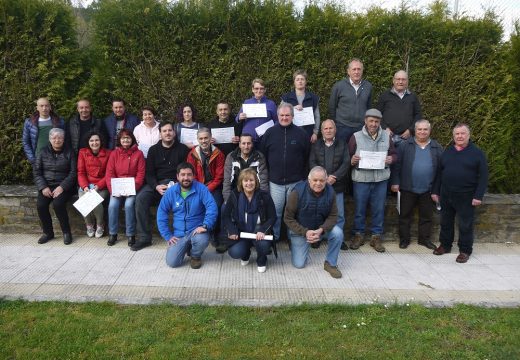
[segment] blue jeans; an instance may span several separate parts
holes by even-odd
[[[269,250],[271,246],[271,241],[267,240],[260,240],[260,241],[249,239],[240,239],[237,241],[232,243],[232,244],[228,249],[228,253],[231,257],[235,259],[248,260],[251,254],[251,248],[253,245],[256,249],[257,255],[257,266],[266,266],[267,262],[267,255]]]
[[[203,232],[205,233],[193,234],[191,233],[179,239],[176,244],[169,246],[167,250],[166,257],[166,264],[171,267],[180,267],[182,264],[189,247],[191,244],[191,257],[193,258],[200,259],[204,251],[208,247],[209,241],[209,232]]]
[[[366,210],[368,203],[370,203],[371,215],[372,222],[371,229],[372,234],[383,234],[384,213],[387,190],[387,180],[367,183],[357,182],[353,182],[354,197],[355,207],[354,224],[353,233],[365,234]]]
[[[344,194],[343,192],[341,193],[336,193],[336,202],[338,213],[337,222],[336,224],[343,232],[345,223],[344,210]]]
[[[297,182],[284,185],[279,185],[269,181],[270,194],[273,200],[275,206],[276,212],[276,221],[273,228],[274,237],[276,241],[280,239],[280,235],[281,223],[283,215],[283,211],[289,195],[293,189]]]
[[[336,139],[347,142],[348,143],[350,139],[351,136],[356,132],[361,130],[362,129],[362,125],[358,127],[351,127],[340,124],[336,122],[336,126],[337,130],[336,135]]]
[[[291,231],[289,231],[291,244],[291,257],[293,266],[297,268],[304,268],[307,260],[310,244],[304,236],[297,235]],[[331,266],[337,266],[337,261],[341,245],[344,238],[343,231],[336,225],[333,229],[326,234],[328,241],[326,260]]]
[[[134,205],[136,196],[132,196],[122,197],[117,197],[111,196],[108,209],[109,225],[109,235],[117,235],[119,226],[119,209],[121,202],[124,202],[125,212],[125,216],[126,236],[135,236],[136,220]]]

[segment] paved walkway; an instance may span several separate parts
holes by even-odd
[[[520,244],[477,244],[468,264],[455,263],[456,253],[436,257],[426,248],[413,244],[406,250],[399,249],[396,243],[386,243],[387,253],[377,254],[368,244],[356,251],[341,251],[338,265],[344,275],[342,279],[333,279],[323,269],[325,247],[312,251],[310,262],[305,269],[294,269],[290,263],[290,255],[286,245],[281,246],[278,260],[270,255],[267,273],[259,274],[253,261],[245,268],[226,254],[217,254],[210,245],[203,257],[203,268],[193,271],[188,265],[175,269],[168,268],[164,261],[166,244],[156,238],[154,246],[138,252],[130,251],[123,240],[113,247],[106,247],[106,239],[91,239],[76,236],[73,245],[65,246],[59,238],[41,246],[36,243],[38,235],[16,234],[0,234],[0,296],[9,299],[82,301],[112,301],[120,303],[148,304],[165,302],[177,304],[227,304],[257,306],[309,303],[384,304],[420,303],[429,306],[449,306],[460,303],[488,306],[520,306]]]

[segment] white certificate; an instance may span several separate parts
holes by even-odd
[[[255,128],[255,130],[258,136],[263,136],[263,135],[270,127],[274,126],[274,124],[273,120],[269,120],[269,121]]]
[[[377,152],[365,151],[361,150],[360,153],[359,169],[385,169],[385,161],[387,156],[387,152]]]
[[[294,116],[293,123],[298,126],[315,125],[314,112],[312,107],[306,107],[301,110],[294,109]]]
[[[111,181],[112,192],[112,196],[127,196],[136,195],[135,184],[135,177],[129,177],[127,178],[112,178]]]
[[[256,239],[256,233],[240,232],[240,238],[245,239]],[[273,235],[265,235],[264,240],[268,240],[272,241],[273,239]]]
[[[212,128],[211,131],[212,136],[215,140],[215,143],[219,144],[226,143],[230,143],[232,142],[232,138],[235,136],[234,127],[226,127],[224,128]]]
[[[82,195],[77,201],[73,203],[73,206],[81,213],[84,218],[94,209],[101,203],[103,202],[103,198],[94,190],[90,190]]]
[[[267,110],[266,105],[265,103],[262,103],[258,104],[243,104],[242,107],[243,112],[246,113],[247,117],[250,118],[266,118],[267,116]]]
[[[198,129],[193,129],[181,128],[180,141],[181,143],[186,144],[192,143],[195,145],[199,145],[197,139],[197,133]]]

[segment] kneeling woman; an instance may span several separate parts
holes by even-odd
[[[111,246],[117,242],[117,237],[119,225],[119,206],[122,201],[125,205],[125,217],[126,233],[128,240],[128,245],[131,246],[135,243],[135,230],[136,226],[135,207],[135,195],[115,194],[113,191],[111,182],[112,178],[134,178],[135,192],[137,193],[144,183],[145,173],[145,160],[142,151],[139,150],[134,136],[130,130],[122,129],[118,136],[116,149],[110,155],[107,166],[106,173],[106,184],[111,195],[110,199],[108,212],[109,222],[109,239],[106,245]]]
[[[259,190],[259,182],[257,174],[255,170],[250,167],[241,171],[238,180],[237,190],[232,191],[224,208],[223,217],[223,221],[228,234],[228,252],[231,257],[236,259],[240,259],[243,266],[248,265],[252,246],[256,247],[258,272],[265,273],[267,262],[267,255],[270,249],[272,241],[264,240],[266,234],[271,231],[276,219],[276,210],[272,199],[269,193]],[[240,232],[252,233],[256,234],[256,239],[250,239],[240,238]]]

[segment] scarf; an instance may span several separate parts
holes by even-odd
[[[238,209],[239,225],[239,229],[240,229],[246,232],[254,233],[258,219],[258,193],[259,192],[255,191],[253,197],[250,202],[248,200],[246,196],[243,192],[240,192],[238,200]],[[245,217],[247,213],[247,218]]]

